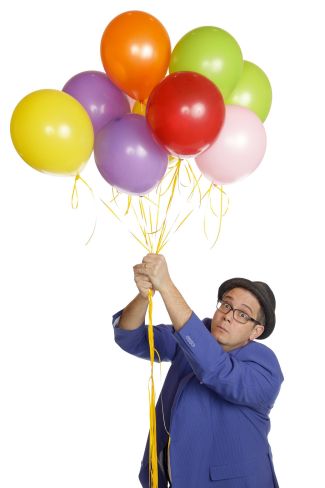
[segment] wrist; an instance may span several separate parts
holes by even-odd
[[[160,287],[159,291],[162,297],[169,294],[174,290],[176,289],[175,285],[174,284],[171,280],[169,280],[161,287]]]
[[[149,300],[148,296],[146,296],[140,292],[139,291],[138,297],[137,297],[140,303],[141,301],[144,304],[148,304]]]

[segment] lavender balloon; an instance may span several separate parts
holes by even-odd
[[[63,91],[71,95],[81,103],[88,113],[93,124],[95,134],[111,121],[122,116],[130,111],[130,106],[126,95],[121,92],[110,80],[105,73],[94,71],[86,71],[78,74],[71,78],[63,87]]]
[[[168,163],[168,153],[154,141],[153,137],[147,125],[145,117],[135,114],[127,114],[121,118],[113,121],[104,127],[97,135],[95,139],[94,153],[97,166],[101,174],[107,182],[121,190],[130,194],[141,195],[148,193],[155,187],[165,174]]]

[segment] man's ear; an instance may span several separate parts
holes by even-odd
[[[262,334],[264,330],[264,326],[260,324],[257,324],[252,331],[250,336],[250,340],[253,340],[257,338]]]

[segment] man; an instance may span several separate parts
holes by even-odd
[[[170,486],[174,488],[271,488],[278,487],[267,437],[270,429],[269,413],[279,392],[283,377],[279,364],[273,351],[254,340],[267,338],[273,331],[275,324],[275,299],[272,291],[265,283],[239,278],[230,279],[221,285],[218,292],[218,305],[212,319],[200,320],[190,308],[170,278],[166,261],[162,255],[148,254],[139,265],[134,266],[134,278],[140,294],[122,311],[114,315],[113,320],[116,342],[124,350],[141,358],[149,359],[148,330],[144,322],[148,304],[148,289],[160,292],[173,325],[155,325],[154,332],[155,347],[162,361],[172,361],[156,406],[157,418],[157,448],[159,460],[159,488]],[[147,443],[139,476],[143,488],[149,488],[149,452]]]

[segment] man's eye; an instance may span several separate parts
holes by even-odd
[[[239,313],[239,314],[241,318],[248,320],[249,318],[249,317],[246,313],[242,312]]]
[[[224,303],[223,305],[225,309],[229,310],[231,307],[228,303]]]

